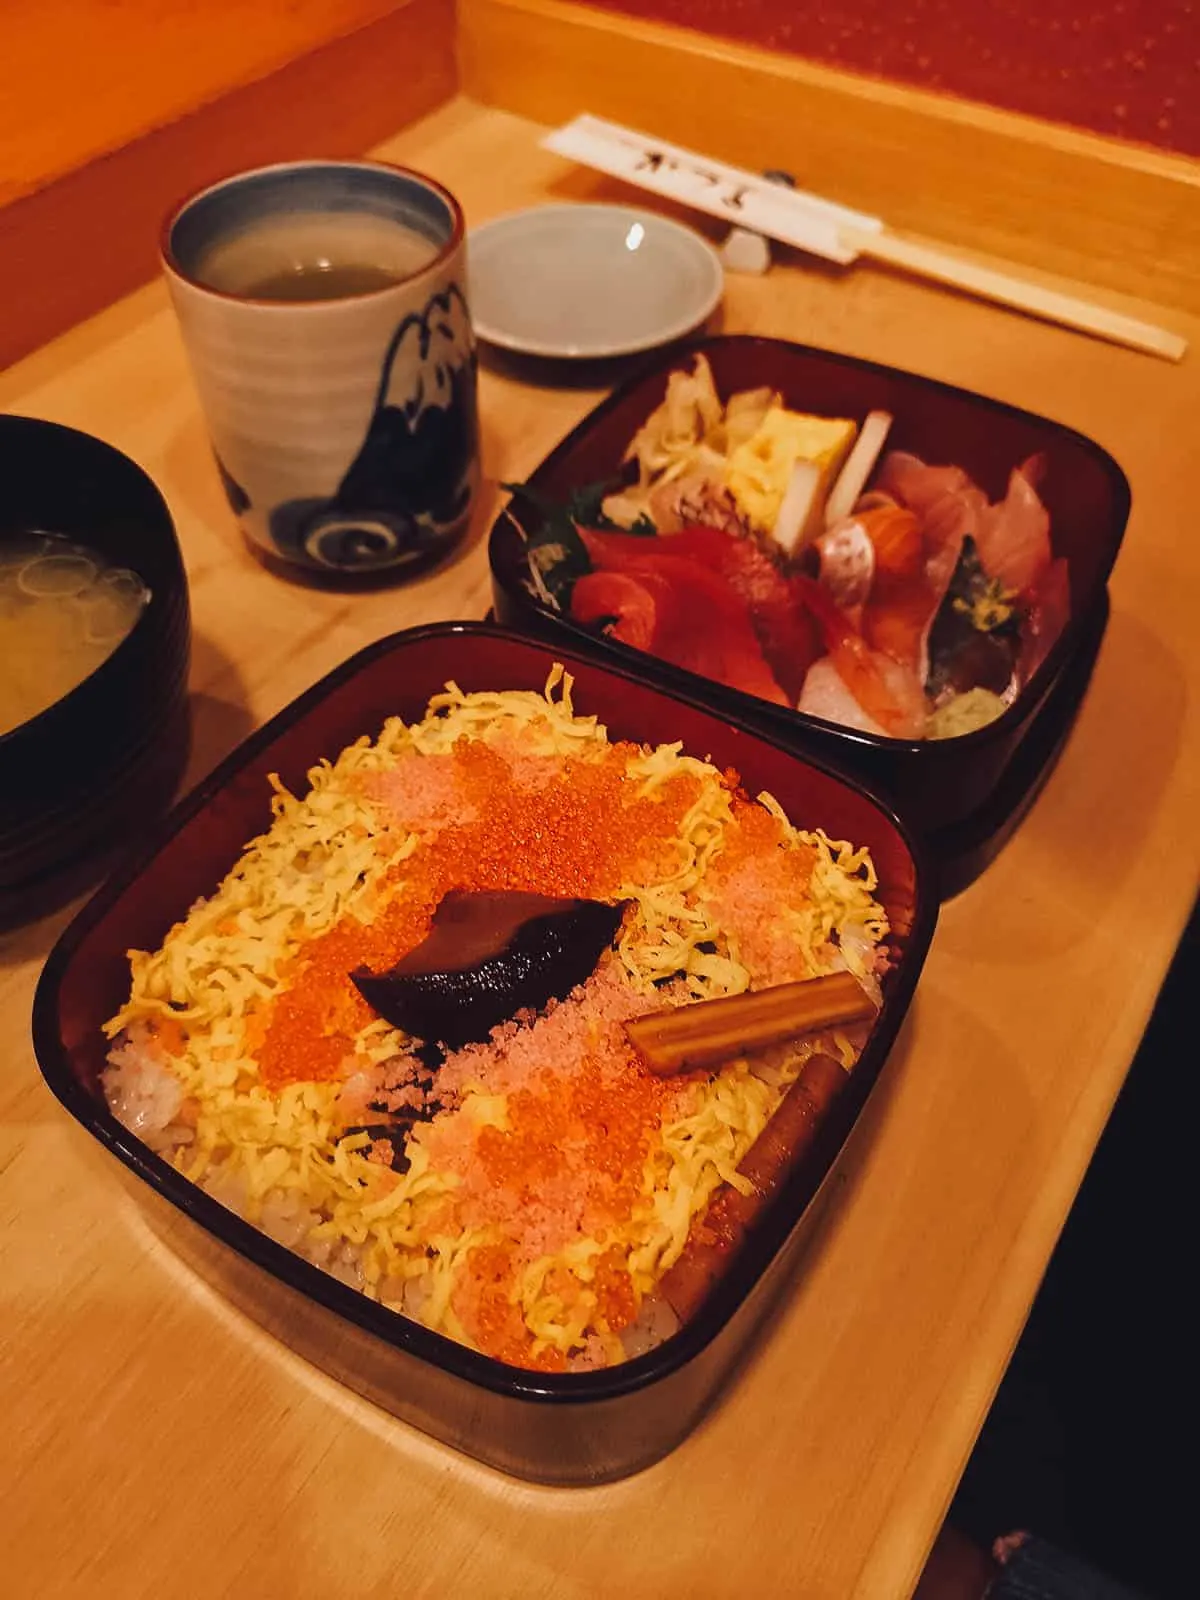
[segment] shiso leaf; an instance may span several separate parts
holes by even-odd
[[[616,525],[602,511],[603,498],[620,487],[619,480],[606,480],[575,489],[565,502],[556,501],[524,483],[501,483],[513,499],[505,512],[525,541],[530,580],[528,587],[541,602],[558,611],[568,608],[572,588],[577,579],[591,570],[591,562],[578,528],[616,529]],[[630,528],[619,531],[651,537],[658,532],[650,518],[644,515]]]

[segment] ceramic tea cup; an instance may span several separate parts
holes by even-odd
[[[226,179],[187,199],[165,222],[161,256],[227,497],[249,540],[269,555],[327,577],[384,575],[441,553],[466,530],[478,481],[475,353],[464,292],[465,254],[463,216],[454,196],[428,177],[397,167],[369,161],[305,161],[262,168]]]

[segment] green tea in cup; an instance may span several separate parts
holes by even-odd
[[[351,212],[298,211],[253,219],[232,234],[216,238],[198,257],[195,269],[197,279],[212,289],[246,298],[293,302],[342,299],[393,287],[427,268],[439,253],[437,244],[400,220]]]
[[[474,342],[464,294],[465,256],[463,214],[454,198],[430,178],[382,163],[313,161],[262,168],[218,183],[187,201],[167,222],[162,251],[167,280],[197,384],[225,493],[249,541],[266,555],[330,577],[371,580],[443,553],[467,528],[479,475]]]

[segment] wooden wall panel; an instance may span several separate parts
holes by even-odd
[[[194,189],[248,165],[299,157],[356,155],[430,111],[455,92],[454,0],[407,0],[365,26],[323,43],[253,82],[246,83],[20,197],[0,209],[0,366],[6,365],[156,274],[160,221],[173,203]]]
[[[897,83],[946,92],[988,105],[1200,157],[1200,98],[1197,94],[1197,59],[1200,55],[1200,12],[1187,0],[1046,0],[926,0],[784,0],[704,0],[702,9],[692,0],[603,0],[604,8],[647,20],[687,26],[703,21],[704,32]]]
[[[558,0],[458,0],[461,88],[480,101],[556,125],[583,111],[609,117],[752,168],[784,167],[817,192],[883,216],[890,225],[1163,305],[1200,310],[1200,162],[943,96],[821,67],[810,62]]]

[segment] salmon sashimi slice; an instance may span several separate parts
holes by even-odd
[[[795,701],[811,663],[821,654],[820,635],[801,595],[755,541],[718,528],[696,526],[656,538],[584,529],[578,530],[596,569],[636,573],[656,570],[663,560],[686,559],[722,581],[744,605],[766,662],[789,702]]]
[[[987,574],[1005,587],[1019,593],[1031,587],[1051,563],[1050,518],[1035,488],[1045,467],[1044,457],[1034,456],[1012,471],[1004,499],[994,504],[960,467],[929,465],[907,452],[891,452],[882,463],[877,489],[918,515],[927,548],[927,575],[933,588],[943,596],[957,564],[964,536],[973,536]]]
[[[916,672],[922,684],[928,671],[928,638],[944,590],[931,582],[927,574],[927,555],[919,519],[913,511],[896,505],[864,511],[856,518],[871,540],[875,553],[875,571],[871,589],[861,613],[860,626],[868,645]]]
[[[964,538],[974,533],[979,517],[988,507],[987,497],[960,467],[952,466],[930,466],[908,452],[892,452],[883,460],[877,490],[914,513],[919,519],[925,555],[925,577],[938,605],[948,589],[960,557]]]
[[[921,572],[924,558],[924,543],[919,517],[909,509],[893,504],[859,512],[854,519],[865,531],[874,548],[876,581],[912,579]]]
[[[869,645],[918,672],[923,683],[927,661],[927,640],[938,606],[938,593],[925,577],[926,554],[919,521],[915,513],[892,502],[857,511],[812,541],[819,563],[818,577],[821,587],[836,604],[848,623],[861,632]]]
[[[571,593],[570,615],[582,623],[606,622],[610,636],[687,670],[776,704],[792,704],[770,670],[750,621],[746,606],[719,577],[688,560],[665,556],[645,570],[624,572],[597,570],[578,579]]]

